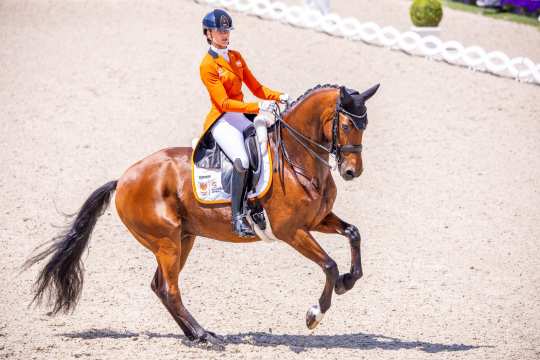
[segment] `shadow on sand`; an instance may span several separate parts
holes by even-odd
[[[248,332],[224,336],[224,345],[233,344],[247,344],[262,347],[286,346],[297,353],[313,348],[336,348],[369,350],[374,349],[392,350],[409,349],[414,349],[429,353],[449,352],[466,351],[479,348],[492,348],[493,346],[454,344],[446,344],[415,340],[411,341],[382,335],[362,333],[331,335],[279,335],[263,332]],[[109,338],[118,339],[139,337],[143,338],[168,338],[177,339],[188,345],[193,345],[185,336],[176,334],[147,332],[138,333],[127,331],[119,331],[108,329],[92,329],[84,331],[59,334],[58,336],[82,339],[96,339]]]

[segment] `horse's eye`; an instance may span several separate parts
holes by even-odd
[[[347,132],[351,129],[350,128],[348,124],[343,124],[341,125],[343,130],[346,132]]]

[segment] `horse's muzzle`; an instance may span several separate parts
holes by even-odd
[[[348,181],[352,180],[357,177],[360,176],[363,170],[362,168],[357,172],[355,174],[355,170],[351,168],[349,168],[342,171],[340,171],[341,175],[344,180]]]

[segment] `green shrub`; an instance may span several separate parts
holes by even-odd
[[[415,26],[420,27],[436,27],[440,22],[442,18],[443,14],[442,6],[440,0],[414,0],[410,8],[410,16],[412,21]]]

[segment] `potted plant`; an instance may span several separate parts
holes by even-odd
[[[414,0],[410,8],[410,16],[414,25],[412,30],[422,36],[433,35],[440,35],[440,30],[439,23],[441,22],[443,15],[442,5],[440,0]]]

